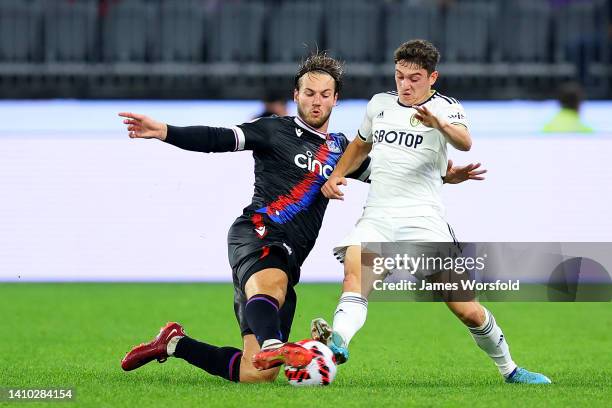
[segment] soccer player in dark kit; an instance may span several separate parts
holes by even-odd
[[[301,265],[313,247],[319,232],[328,201],[320,191],[348,144],[347,138],[342,134],[327,133],[330,114],[337,101],[342,82],[343,65],[323,53],[315,53],[303,62],[295,76],[294,99],[298,108],[298,116],[263,118],[231,128],[220,128],[203,126],[177,127],[164,124],[143,115],[132,113],[121,113],[131,138],[155,138],[186,150],[201,152],[224,152],[252,150],[255,161],[255,189],[252,202],[234,222],[228,233],[228,257],[233,272],[234,292],[234,308],[243,339],[243,349],[213,346],[188,337],[180,324],[172,322],[163,327],[157,337],[148,343],[134,347],[120,363],[127,372],[154,360],[163,362],[170,356],[178,357],[210,373],[235,382],[266,382],[275,380],[282,364],[300,367],[307,365],[313,357],[310,351],[296,344],[287,342],[296,306],[296,294],[293,288],[299,281]],[[454,183],[472,179],[471,166],[452,168],[444,181]],[[366,182],[369,172],[369,159],[349,176]]]

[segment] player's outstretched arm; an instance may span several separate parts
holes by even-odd
[[[445,177],[443,177],[443,182],[446,184],[457,184],[469,180],[483,180],[486,178],[482,175],[488,171],[485,169],[479,169],[482,163],[472,163],[465,166],[453,166],[452,160],[448,160],[447,172]]]
[[[348,185],[345,176],[358,170],[361,165],[367,157],[372,148],[372,144],[362,141],[358,136],[353,141],[349,143],[346,150],[342,156],[328,180],[324,185],[321,190],[325,197],[332,199],[336,199],[343,200],[343,194],[339,187],[341,185]]]
[[[164,123],[158,122],[153,119],[141,114],[126,112],[122,112],[118,114],[120,117],[124,117],[123,123],[127,125],[128,134],[130,138],[144,138],[148,139],[155,138],[163,141],[166,139],[167,131],[167,125]]]
[[[472,142],[470,134],[468,130],[465,126],[452,124],[445,120],[439,118],[435,115],[425,106],[414,106],[418,113],[414,116],[426,126],[437,129],[441,132],[450,144],[457,149],[463,151],[469,151],[471,148]]]
[[[130,138],[141,138],[150,139],[155,138],[185,150],[210,153],[211,152],[225,152],[241,150],[245,149],[245,139],[244,132],[237,128],[232,129],[204,126],[195,126],[181,127],[168,125],[157,121],[144,115],[128,112],[122,112],[118,115],[127,119],[122,122],[127,125]],[[251,149],[257,144],[257,140],[253,140],[251,144]]]

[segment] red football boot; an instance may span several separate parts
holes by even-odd
[[[312,361],[314,354],[309,350],[296,343],[280,343],[263,349],[258,353],[254,355],[252,360],[254,367],[260,370],[264,370],[282,365],[283,364],[298,368],[306,367]]]
[[[175,322],[170,322],[161,328],[159,334],[151,342],[134,347],[123,359],[121,363],[123,370],[130,371],[140,367],[154,360],[156,360],[161,363],[165,362],[168,358],[167,349],[168,342],[175,336],[186,336],[181,325]]]

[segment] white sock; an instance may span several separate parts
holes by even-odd
[[[344,292],[341,296],[337,307],[335,311],[333,322],[333,331],[340,335],[345,342],[344,346],[347,347],[352,338],[356,333],[365,323],[367,315],[367,306],[368,302],[366,298],[362,297],[360,293],[350,292]]]
[[[280,347],[283,343],[283,342],[277,339],[267,339],[269,340],[265,340],[262,344],[261,349],[271,348],[275,348]]]
[[[180,339],[184,337],[185,336],[173,336],[169,341],[167,345],[167,352],[168,356],[173,356],[174,353],[176,349],[177,344]]]
[[[503,376],[507,376],[512,373],[517,366],[513,361],[511,357],[508,344],[504,335],[501,329],[497,324],[492,314],[484,307],[485,315],[485,321],[480,327],[468,327],[469,331],[477,344],[495,363],[500,372]]]

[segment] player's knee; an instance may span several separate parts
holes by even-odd
[[[288,280],[286,273],[279,269],[267,269],[256,273],[249,278],[245,285],[245,290],[248,298],[258,294],[264,294],[273,297],[282,305],[284,302],[287,290]]]
[[[249,299],[253,296],[259,294],[263,294],[272,297],[278,301],[279,306],[282,306],[284,304],[286,292],[286,287],[275,286],[273,287],[268,287],[264,289],[257,291],[251,295],[247,295]]]

